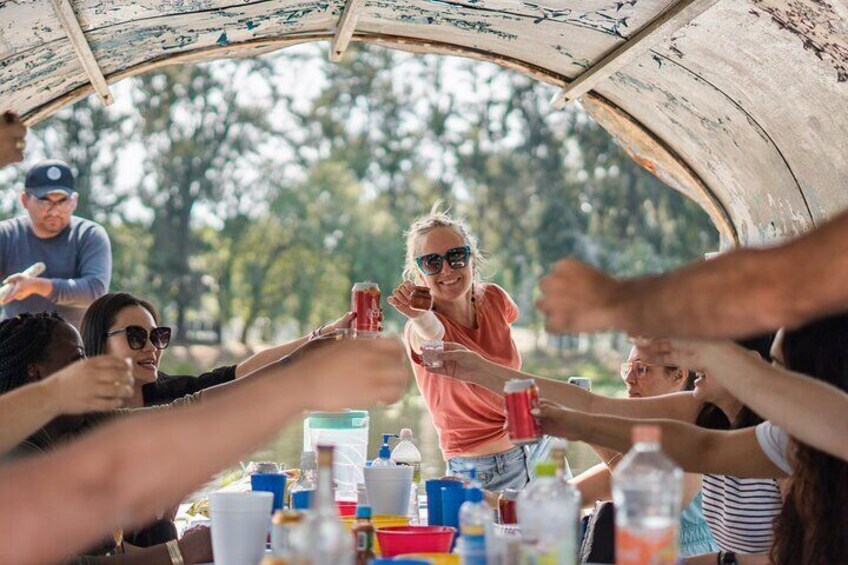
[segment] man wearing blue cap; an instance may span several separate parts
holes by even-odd
[[[21,202],[28,214],[0,222],[0,276],[5,277],[2,284],[10,286],[0,293],[0,303],[3,307],[3,319],[27,312],[56,311],[72,324],[78,326],[88,305],[109,290],[112,262],[110,241],[104,228],[95,222],[72,215],[77,205],[78,195],[75,191],[73,173],[66,163],[56,160],[47,160],[36,164],[27,172]]]

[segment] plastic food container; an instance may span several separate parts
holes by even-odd
[[[318,444],[335,446],[333,470],[337,493],[344,493],[355,499],[357,484],[365,482],[362,470],[365,465],[368,448],[369,412],[360,410],[348,410],[340,412],[309,412],[304,421],[303,451],[316,451]]]
[[[377,528],[376,536],[381,548],[382,557],[393,557],[404,554],[413,553],[446,553],[450,551],[456,532],[455,528],[444,526],[399,526],[395,527]]]
[[[409,523],[409,518],[406,516],[376,515],[372,517],[372,523],[375,529],[397,526],[407,526]],[[353,525],[356,520],[354,516],[346,516],[341,518],[342,522],[348,530],[352,530]],[[376,554],[380,555],[380,548],[379,539],[375,535],[374,546],[374,550]]]

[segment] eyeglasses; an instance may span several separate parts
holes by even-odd
[[[450,249],[443,255],[437,253],[433,253],[421,256],[415,259],[417,265],[423,274],[430,276],[438,275],[442,270],[445,260],[449,264],[452,269],[456,270],[464,268],[468,266],[471,253],[470,246],[463,246]]]
[[[49,212],[55,208],[63,212],[69,211],[76,200],[76,196],[75,194],[68,197],[61,198],[58,200],[53,200],[46,196],[42,197],[37,197],[33,192],[26,192],[31,198],[31,200],[40,211]]]
[[[126,333],[127,343],[132,350],[139,350],[143,348],[148,339],[156,350],[163,350],[169,346],[172,331],[170,327],[157,327],[152,329],[149,333],[143,327],[131,325],[123,329],[111,331],[106,333],[107,337],[122,333]]]
[[[652,367],[657,367],[672,370],[678,369],[678,366],[668,365],[661,365],[653,364],[641,361],[636,361],[632,362],[626,362],[621,364],[620,369],[620,374],[622,378],[626,378],[633,371],[637,378],[640,378],[647,374],[648,370]]]

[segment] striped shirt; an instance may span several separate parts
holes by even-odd
[[[771,547],[773,539],[773,524],[782,507],[782,500],[777,481],[773,479],[751,479],[722,475],[704,475],[702,481],[703,505],[703,513],[715,541],[721,550],[747,554],[767,553]]]

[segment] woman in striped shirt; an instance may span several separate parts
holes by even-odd
[[[607,414],[626,418],[675,420],[723,429],[731,427],[756,425],[760,420],[722,387],[717,380],[701,375],[695,382],[695,390],[647,398],[620,399],[604,397],[561,382],[515,371],[489,362],[470,351],[456,349],[445,352],[442,356],[444,363],[442,371],[449,376],[477,384],[497,392],[502,391],[505,381],[511,378],[535,378],[543,399],[571,409],[592,414]],[[767,563],[766,555],[773,542],[773,523],[780,511],[782,500],[778,481],[774,479],[755,479],[721,475],[706,475],[702,486],[704,515],[720,551],[739,554],[738,561],[741,565]],[[767,356],[772,335],[744,342],[744,346]],[[687,565],[715,565],[718,554],[711,553],[687,558]]]

